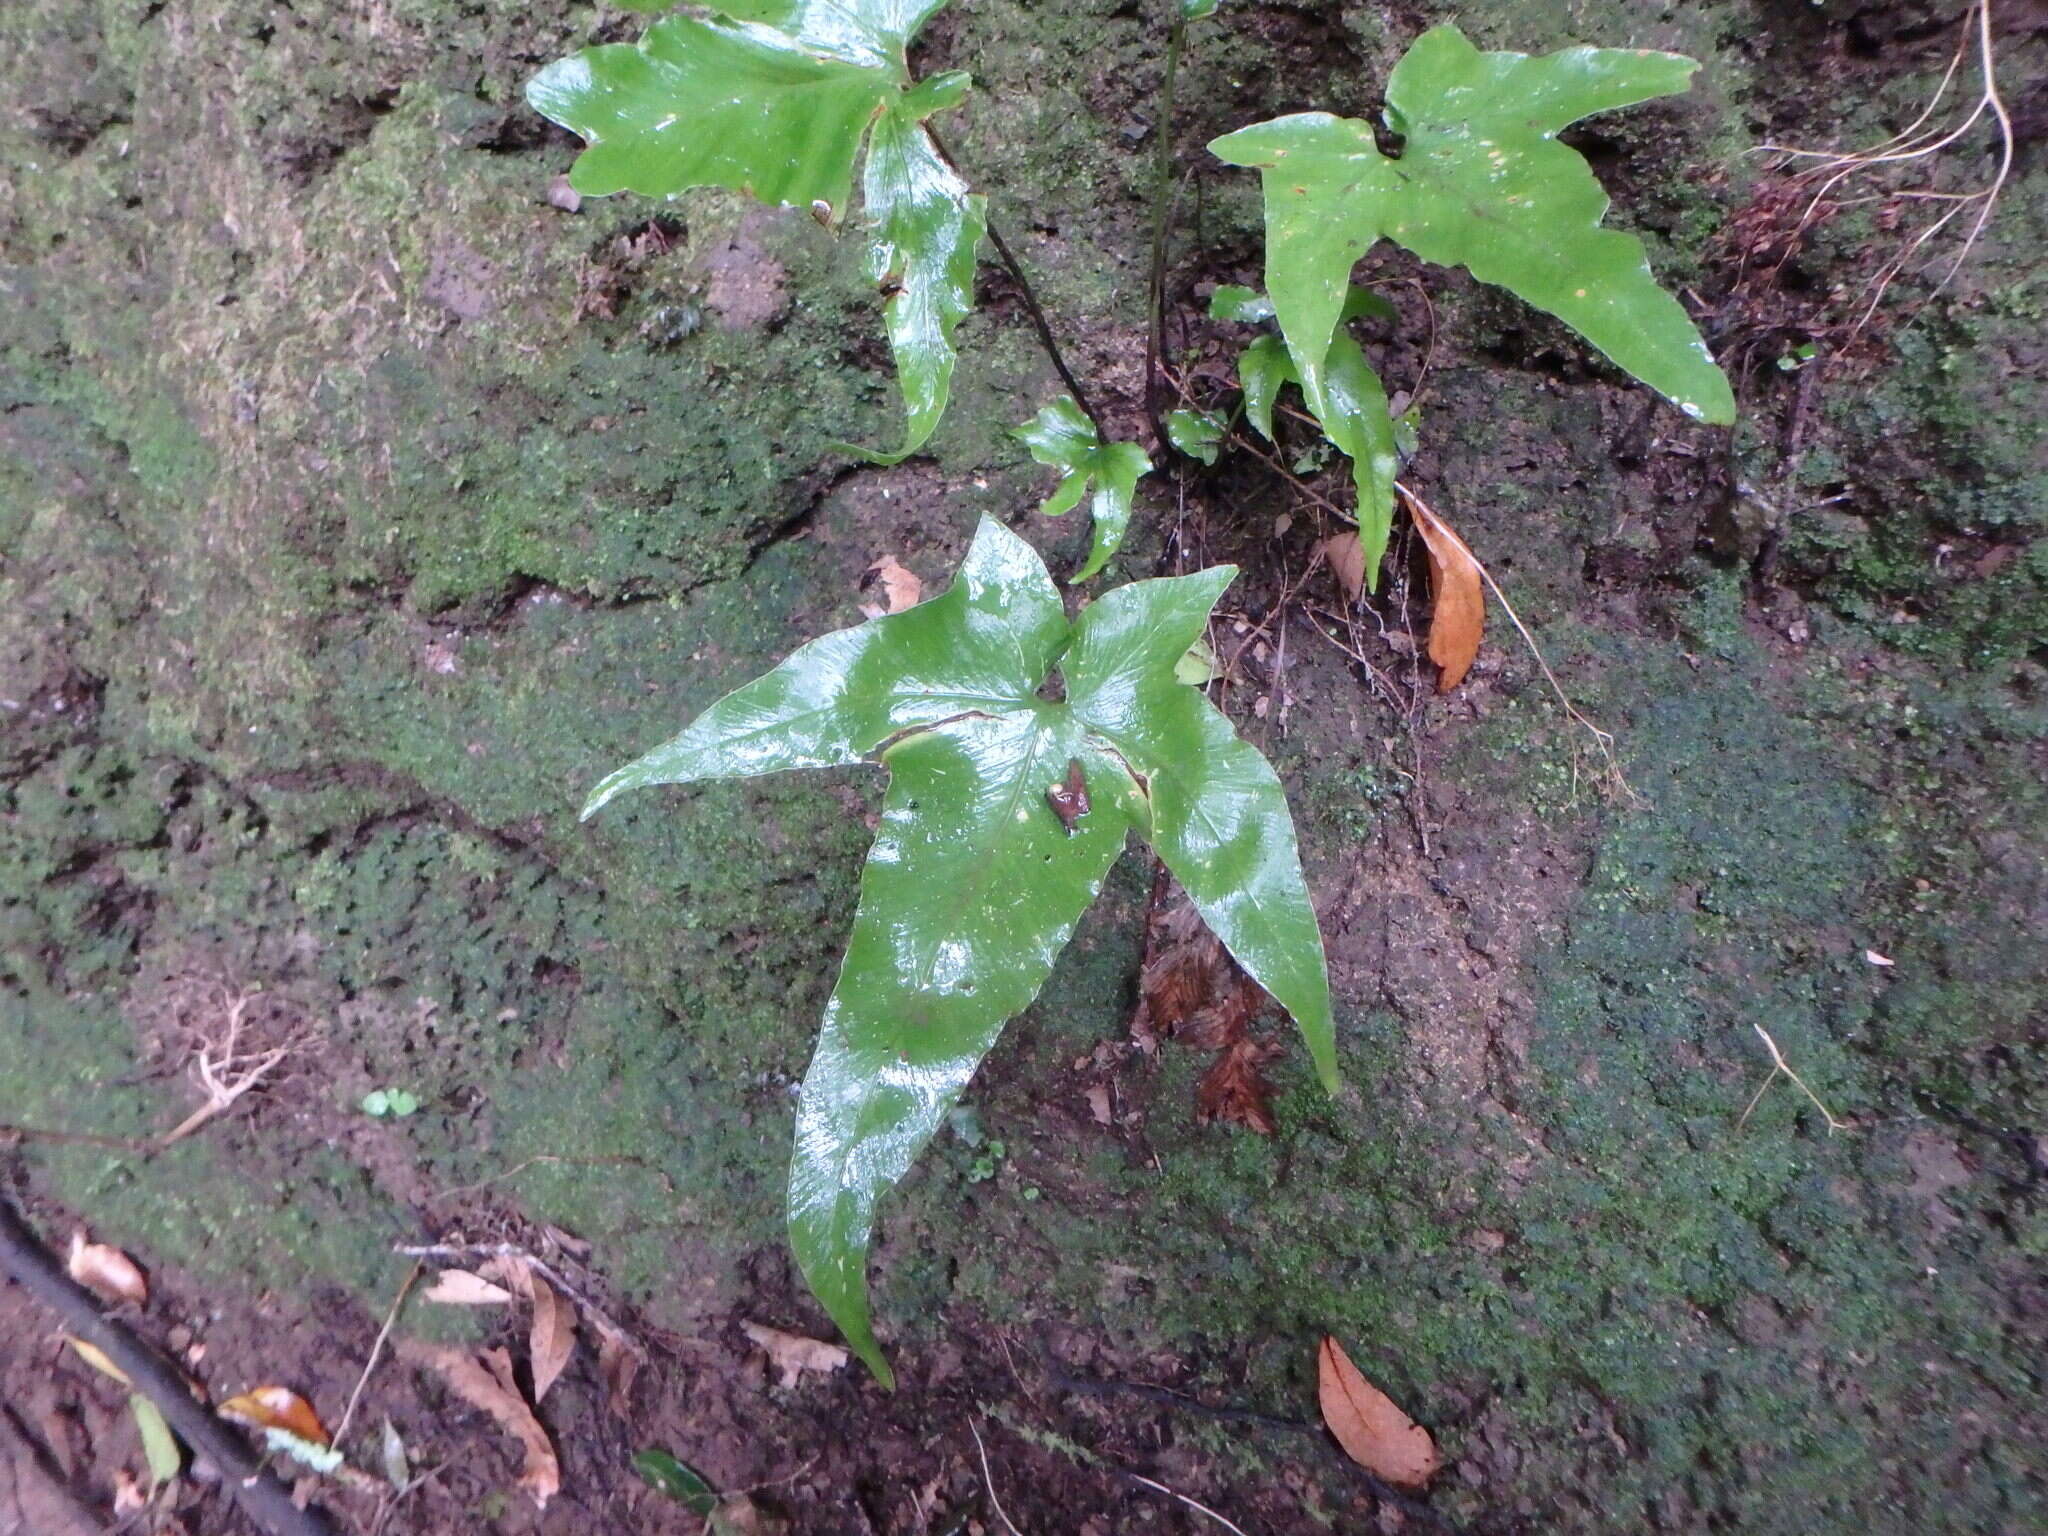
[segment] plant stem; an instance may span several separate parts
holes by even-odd
[[[1147,415],[1163,452],[1168,442],[1161,413],[1159,384],[1164,361],[1164,306],[1173,170],[1173,123],[1178,69],[1185,46],[1187,25],[1181,0],[1165,0],[1172,12],[1156,127],[1157,141],[1152,198],[1151,256],[1147,293],[1148,340],[1145,374],[1145,396]]]
[[[1108,441],[1102,420],[1066,360],[1022,264],[991,219],[986,227],[990,243],[1016,284],[1039,341],[1065,386],[1102,440]],[[974,180],[964,172],[930,122],[923,126],[939,155],[970,183]]]
[[[195,1399],[183,1374],[122,1326],[103,1314],[97,1301],[66,1272],[4,1195],[0,1195],[0,1270],[60,1318],[68,1332],[99,1348],[126,1376],[131,1390],[152,1401],[180,1440],[219,1469],[221,1487],[238,1504],[249,1521],[268,1536],[335,1536],[335,1524],[318,1508],[299,1509],[290,1492],[224,1421]]]
[[[1107,442],[1107,435],[1101,419],[1065,359],[1051,329],[1049,322],[1021,265],[994,224],[990,223],[987,231],[992,245],[1017,284],[1023,301],[1041,343],[1070,394],[1095,428],[1099,438]]]

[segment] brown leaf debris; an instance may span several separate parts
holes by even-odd
[[[1155,884],[1137,1005],[1130,1022],[1131,1037],[1143,1050],[1154,1051],[1160,1038],[1170,1037],[1192,1047],[1219,1053],[1197,1090],[1197,1114],[1203,1122],[1222,1120],[1270,1136],[1276,1129],[1262,1068],[1281,1048],[1252,1036],[1251,1027],[1272,1001],[1263,989],[1242,970],[1177,886],[1162,880]]]
[[[1426,547],[1433,605],[1428,640],[1428,655],[1440,668],[1438,691],[1449,692],[1462,682],[1478,652],[1484,628],[1484,592],[1481,566],[1463,540],[1420,499],[1403,491],[1403,500]]]
[[[1327,1427],[1349,1457],[1388,1483],[1416,1489],[1426,1484],[1442,1464],[1432,1437],[1360,1373],[1333,1337],[1324,1337],[1318,1352],[1319,1405]]]
[[[576,1339],[575,1310],[536,1272],[530,1279],[533,1308],[529,1344],[535,1403],[542,1401],[573,1356]]]
[[[431,1369],[461,1398],[489,1415],[520,1443],[526,1461],[517,1486],[530,1494],[542,1509],[561,1488],[560,1464],[546,1432],[517,1388],[510,1355],[496,1348],[473,1357],[460,1350],[407,1339],[398,1346],[401,1356],[416,1365]]]

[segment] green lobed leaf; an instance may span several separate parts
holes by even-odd
[[[596,787],[581,814],[586,820],[618,794],[632,788],[857,763],[897,733],[972,711],[1001,712],[1026,706],[1045,677],[1068,634],[1062,604],[1036,552],[1010,531],[985,519],[952,586],[938,598],[808,643],[767,674],[719,700],[679,735],[609,776]]]
[[[853,761],[878,747],[891,777],[881,827],[863,873],[860,905],[799,1104],[787,1206],[792,1247],[807,1280],[852,1344],[884,1383],[893,1379],[871,1328],[864,1264],[878,1204],[941,1126],[1007,1020],[1031,1002],[1132,829],[1147,836],[1239,961],[1296,1015],[1324,1082],[1336,1082],[1327,978],[1284,798],[1271,769],[1197,689],[1177,680],[1234,568],[1133,584],[1104,596],[1070,630],[1042,561],[1015,535],[985,520],[952,588],[928,604],[811,642],[774,671],[719,701],[676,739],[600,785],[590,810],[629,786]],[[1091,804],[1070,823],[1047,800],[1078,767]],[[1065,672],[1066,700],[1048,703],[1038,692],[1057,661]]]
[[[1148,456],[1135,443],[1103,443],[1095,428],[1071,397],[1063,396],[1041,410],[1032,421],[1012,430],[1012,435],[1025,443],[1035,460],[1064,472],[1052,495],[1039,508],[1044,515],[1060,516],[1074,508],[1093,483],[1095,492],[1091,505],[1094,533],[1090,556],[1073,580],[1084,581],[1098,573],[1123,542],[1133,508],[1137,481],[1152,470]]]
[[[664,198],[701,185],[734,189],[768,203],[805,206],[835,228],[851,202],[853,167],[866,140],[863,194],[870,235],[869,266],[885,295],[885,323],[897,364],[907,419],[905,446],[890,455],[852,449],[880,462],[897,462],[925,444],[944,412],[955,360],[952,333],[972,305],[976,256],[986,228],[985,204],[940,155],[922,121],[959,102],[972,82],[955,70],[912,85],[904,54],[909,39],[945,0],[730,0],[714,15],[673,14],[652,24],[637,44],[598,45],[550,65],[529,83],[526,97],[535,110],[584,137],[587,145],[570,172],[571,185],[588,196],[627,191]]]
[[[1733,394],[1682,307],[1658,286],[1636,237],[1599,227],[1609,202],[1581,156],[1555,139],[1557,131],[1585,116],[1684,90],[1696,62],[1673,53],[1576,47],[1540,57],[1479,52],[1452,26],[1438,26],[1417,39],[1389,79],[1387,127],[1404,139],[1398,160],[1381,155],[1369,123],[1307,112],[1252,126],[1210,144],[1221,159],[1263,171],[1268,239],[1268,284],[1311,403],[1319,397],[1321,364],[1339,319],[1353,264],[1382,235],[1441,265],[1461,265],[1565,321],[1619,365],[1699,419],[1726,424],[1734,419]]]
[[[1007,1021],[1032,1001],[1139,817],[1135,785],[1065,710],[1038,704],[1005,716],[964,718],[908,737],[885,755],[891,778],[880,831],[863,873],[859,909],[800,1102],[787,1207],[792,1248],[808,1283],[853,1346],[886,1385],[893,1379],[869,1325],[865,1257],[879,1196],[901,1179],[950,1111]],[[1064,780],[1070,760],[1081,763],[1093,805],[1068,834],[1045,800],[1048,788]]]
[[[1325,1087],[1338,1086],[1331,1001],[1319,928],[1301,871],[1297,844],[1283,789],[1269,763],[1200,692],[1175,680],[1174,668],[1203,634],[1213,604],[1235,576],[1235,567],[1219,567],[1189,576],[1137,582],[1109,592],[1082,613],[1062,663],[1068,706],[1091,730],[1110,741],[1147,787],[1151,816],[1148,841],[1240,965],[1295,1017]]]
[[[884,313],[908,420],[905,447],[887,455],[856,449],[876,463],[897,463],[924,445],[945,413],[957,354],[951,340],[958,323],[972,310],[977,251],[987,229],[986,200],[970,191],[962,178],[942,159],[911,105],[885,109],[873,128],[863,179],[865,209],[874,231],[869,253],[869,274],[889,296]],[[918,88],[923,91],[947,77],[937,77]]]

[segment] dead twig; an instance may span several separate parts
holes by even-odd
[[[1219,1513],[1189,1496],[1143,1475],[1123,1469],[1117,1469],[1123,1477],[1174,1499],[1203,1515],[1237,1536],[1247,1536],[1243,1529]]]
[[[388,1311],[331,1442],[338,1447],[344,1444],[348,1429],[372,1374],[380,1359],[406,1300],[424,1267],[423,1261],[416,1258],[401,1285],[392,1305]]]
[[[1850,1123],[1838,1120],[1813,1090],[1787,1062],[1773,1038],[1759,1023],[1751,1026],[1764,1043],[1773,1061],[1772,1070],[1753,1096],[1737,1123],[1736,1130],[1743,1128],[1767,1091],[1780,1075],[1789,1079],[1821,1113],[1831,1133],[1854,1129]]]

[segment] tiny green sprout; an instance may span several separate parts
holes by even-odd
[[[362,1112],[374,1118],[406,1118],[417,1112],[421,1106],[419,1099],[406,1089],[380,1088],[367,1093],[359,1104]]]

